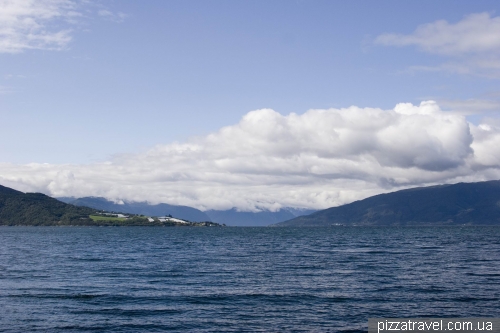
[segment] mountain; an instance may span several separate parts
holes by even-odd
[[[253,212],[239,212],[234,208],[229,210],[209,210],[205,212],[213,221],[217,221],[219,223],[223,223],[230,226],[265,226],[294,218],[298,216],[310,214],[316,211],[313,210],[290,208],[283,208],[276,212],[267,211]]]
[[[56,199],[65,203],[69,204],[73,201],[77,199],[74,197],[57,197],[54,199]]]
[[[207,227],[222,226],[219,224],[207,221],[199,222],[189,222],[174,218],[161,219],[135,215],[121,216],[118,214],[110,214],[106,212],[96,212],[96,209],[92,208],[68,204],[40,193],[25,193],[6,187],[0,185],[0,225],[14,226],[18,225],[33,226],[61,226],[65,225],[78,226],[154,226],[199,227]]]
[[[117,212],[150,216],[166,216],[170,215],[177,218],[194,222],[200,222],[211,221],[210,217],[200,210],[190,207],[165,204],[164,203],[153,205],[149,204],[146,202],[125,202],[122,204],[118,204],[101,197],[85,197],[81,198],[59,197],[58,200],[78,206],[84,206],[111,212]]]
[[[500,225],[500,180],[474,183],[462,183],[409,189],[375,196],[348,204],[319,211],[310,215],[298,217],[287,221],[276,224],[273,226],[327,226],[339,224],[348,225],[452,225],[466,224],[475,225]]]
[[[63,203],[55,199],[40,193],[25,193],[6,187],[0,185],[0,225],[90,225],[94,224],[88,216],[95,210],[87,207],[78,207]]]
[[[66,197],[57,197],[58,200],[75,205],[91,207],[100,210],[104,210],[112,212],[120,212],[134,214],[140,214],[148,216],[162,216],[171,215],[178,218],[190,221],[213,221],[231,226],[265,226],[294,218],[298,216],[310,214],[316,211],[314,210],[291,208],[283,208],[276,212],[267,211],[255,212],[239,212],[235,208],[228,210],[210,210],[203,212],[192,207],[171,205],[163,203],[155,205],[148,204],[147,202],[125,202],[122,204],[118,204],[101,197],[86,197],[82,198]]]

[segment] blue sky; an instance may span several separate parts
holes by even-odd
[[[500,107],[500,54],[498,1],[140,1],[0,0],[0,73],[0,182],[24,190],[37,190],[53,195],[100,195],[116,199],[161,201],[207,208],[276,209],[283,205],[321,207],[344,203],[363,196],[404,187],[465,180],[498,179],[495,155],[488,147],[494,147]],[[405,138],[393,139],[407,142],[407,151],[419,151],[420,147],[434,147],[406,160],[406,151],[384,145],[382,134],[399,124],[400,120],[374,130],[381,145],[340,154],[340,150],[310,153],[308,145],[335,147],[327,127],[320,139],[286,148],[286,163],[304,165],[304,174],[280,166],[280,153],[254,142],[294,142],[305,129],[296,127],[290,114],[305,115],[308,110],[340,110],[351,106],[408,115],[426,111],[394,112],[398,103],[418,104],[434,100],[439,119],[429,123],[413,119],[410,124],[439,124],[444,132],[430,135],[428,142],[412,147],[416,141]],[[440,123],[443,115],[456,117],[443,124],[463,122],[468,127],[459,133]],[[274,170],[249,165],[256,159],[241,153],[252,150],[254,157],[268,156],[262,163]],[[274,139],[268,134],[283,121],[289,131]],[[309,153],[320,159],[331,155],[336,164],[330,159],[307,163],[300,159]],[[375,121],[374,110],[351,122]],[[204,155],[187,157],[181,153],[192,148]],[[202,162],[200,175],[186,166]],[[210,191],[220,191],[221,201],[208,198]],[[269,127],[269,133],[256,132],[248,126]],[[343,133],[338,122],[332,121],[331,132]],[[368,130],[345,126],[350,133],[364,133]],[[482,146],[479,141],[488,127],[490,135]],[[454,133],[451,144],[439,135]],[[422,126],[415,136],[421,138],[428,134]],[[125,167],[150,161],[137,170]],[[445,161],[432,159],[438,155],[451,157]],[[324,113],[312,122],[322,124]],[[253,141],[244,141],[237,129]],[[110,175],[123,178],[134,179],[121,182]],[[271,109],[256,115],[252,110]],[[348,143],[362,147],[362,140]],[[338,111],[339,118],[351,116]],[[361,160],[376,163],[363,166]],[[412,131],[404,126],[401,133]],[[304,134],[308,141],[314,135]]]

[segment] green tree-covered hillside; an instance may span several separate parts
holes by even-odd
[[[420,225],[500,225],[500,181],[485,181],[487,182],[463,183],[416,188],[378,195],[338,207],[334,207],[319,211],[310,215],[300,217],[276,224],[274,226],[327,226],[340,224],[345,225],[383,225],[387,226]]]
[[[0,185],[0,225],[94,225],[89,215],[96,210],[85,207],[79,207],[63,203],[46,195],[39,193],[25,193],[8,188]]]

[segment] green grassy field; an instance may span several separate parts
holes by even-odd
[[[127,219],[125,218],[113,217],[101,216],[93,215],[88,216],[94,221],[124,221]]]

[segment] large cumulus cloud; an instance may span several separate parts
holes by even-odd
[[[188,205],[204,209],[224,209],[236,207],[242,210],[277,209],[284,206],[322,208],[338,205],[375,194],[406,187],[447,182],[484,180],[500,178],[500,128],[493,121],[477,126],[471,124],[460,114],[442,111],[435,102],[429,101],[416,106],[411,104],[399,104],[392,110],[352,107],[341,109],[314,109],[301,114],[282,115],[268,108],[250,112],[237,124],[223,128],[207,136],[193,138],[187,142],[159,145],[141,154],[115,156],[109,162],[84,165],[61,165],[39,164],[20,165],[0,164],[0,183],[27,191],[40,191],[56,196],[102,196],[112,199],[141,200]]]

